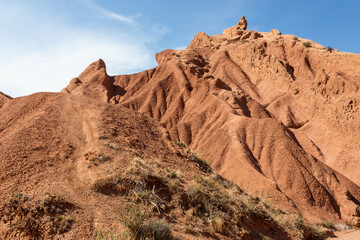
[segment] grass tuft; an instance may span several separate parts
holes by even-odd
[[[303,42],[303,46],[306,48],[308,48],[312,47],[312,46],[311,42]]]

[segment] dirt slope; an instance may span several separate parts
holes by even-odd
[[[176,144],[170,140],[169,134],[157,121],[142,114],[118,105],[115,106],[83,96],[58,93],[40,93],[14,99],[0,109],[0,204],[0,239],[13,239],[27,235],[29,239],[93,239],[94,235],[111,232],[122,237],[125,230],[124,225],[119,222],[119,212],[127,215],[128,208],[141,209],[153,219],[164,219],[156,224],[171,223],[174,235],[186,239],[257,239],[263,237],[274,239],[293,239],[315,237],[317,233],[311,226],[304,223],[300,216],[288,214],[246,194],[234,184],[213,173],[206,163],[180,143]],[[172,239],[168,237],[159,239]]]
[[[264,195],[274,203],[293,211],[298,211],[308,218],[320,220],[331,218],[340,218],[359,225],[360,208],[359,141],[359,112],[360,56],[356,54],[344,53],[329,49],[311,41],[290,35],[282,35],[277,29],[267,33],[241,29],[237,26],[225,30],[224,34],[212,36],[202,33],[197,34],[186,50],[166,50],[156,55],[158,67],[132,75],[107,76],[104,62],[100,60],[91,64],[78,78],[73,79],[63,92],[79,95],[84,95],[139,111],[159,121],[169,131],[171,138],[186,143],[202,157],[210,161],[212,166],[223,176],[234,181],[247,191]]]
[[[11,97],[1,92],[0,93],[0,108],[8,101],[12,99]]]

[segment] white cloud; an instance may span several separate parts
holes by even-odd
[[[14,97],[26,95],[42,91],[59,91],[67,85],[71,78],[78,76],[90,63],[100,58],[104,60],[107,65],[107,70],[110,75],[121,74],[127,74],[144,70],[155,66],[154,54],[146,45],[158,40],[160,35],[144,29],[131,25],[132,31],[125,29],[118,31],[107,30],[92,28],[83,28],[74,26],[63,21],[66,17],[58,16],[50,16],[51,13],[34,17],[27,13],[32,11],[27,6],[19,7],[16,16],[6,14],[5,8],[0,9],[0,29],[6,29],[0,31],[0,91]],[[126,16],[123,20],[120,15],[112,15],[112,17],[124,22],[132,22]],[[10,18],[16,20],[9,23]]]
[[[120,21],[121,22],[127,23],[130,24],[134,24],[135,22],[133,18],[135,17],[131,17],[125,16],[124,15],[107,10],[100,6],[94,3],[93,1],[89,0],[80,0],[83,4],[89,8],[102,14],[102,16],[108,18]],[[137,16],[139,16],[138,14]]]
[[[68,36],[63,39],[61,45],[54,46],[50,49],[46,48],[39,51],[30,52],[20,57],[10,59],[0,58],[0,90],[14,97],[41,91],[59,91],[68,84],[69,80],[79,74],[92,62],[100,58],[104,60],[107,65],[107,70],[110,75],[130,73],[152,67],[154,65],[153,54],[146,47],[136,43],[126,42],[120,42],[105,38],[92,38],[91,35],[85,35],[77,39],[69,39]]]

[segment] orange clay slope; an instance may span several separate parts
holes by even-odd
[[[11,97],[1,92],[0,93],[0,108],[7,102],[12,99]]]
[[[0,239],[93,239],[96,233],[105,233],[111,231],[112,236],[125,236],[126,226],[119,221],[119,212],[131,218],[131,209],[140,209],[148,216],[140,223],[145,224],[149,218],[163,226],[171,226],[173,235],[185,240],[206,239],[258,239],[263,236],[272,239],[308,239],[316,233],[295,216],[271,208],[257,198],[253,198],[245,193],[235,185],[213,173],[207,165],[186,149],[181,148],[171,141],[168,133],[157,121],[138,112],[118,105],[113,105],[83,96],[57,93],[39,93],[14,99],[0,109]],[[340,180],[347,182],[339,175]]]
[[[225,30],[223,34],[212,36],[199,32],[185,50],[166,50],[156,55],[158,67],[131,75],[107,76],[105,64],[101,59],[91,64],[79,77],[72,79],[70,83],[62,92],[74,95],[84,95],[100,101],[118,104],[145,114],[157,120],[169,131],[171,139],[185,143],[207,161],[225,178],[232,180],[247,191],[262,195],[274,203],[293,211],[298,211],[309,219],[320,220],[335,218],[346,220],[356,225],[360,225],[360,173],[359,169],[360,143],[360,99],[359,95],[360,77],[360,55],[340,52],[336,50],[328,49],[312,41],[289,35],[282,35],[277,29],[270,32],[254,32],[238,25]]]

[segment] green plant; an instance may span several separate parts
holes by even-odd
[[[104,153],[100,153],[96,155],[97,160],[100,162],[104,162],[110,160],[110,157],[108,156]]]
[[[108,231],[105,231],[97,229],[95,232],[95,240],[120,240],[121,238]]]
[[[58,231],[57,232],[61,234],[68,231],[71,227],[74,219],[63,216],[56,216],[54,221],[53,222],[53,228]]]
[[[146,191],[142,191],[138,193],[137,192],[137,197],[143,201],[147,200],[149,197],[149,193]]]
[[[303,46],[306,48],[308,48],[312,47],[312,46],[311,42],[303,42]]]
[[[102,163],[106,161],[110,160],[110,157],[104,153],[98,153],[90,151],[84,154],[84,158],[92,163],[96,166],[100,163]]]
[[[209,227],[210,231],[212,234],[219,233],[225,235],[229,233],[228,227],[225,221],[222,217],[217,216],[213,219],[210,219],[209,223]]]
[[[126,215],[120,213],[120,221],[127,229],[127,234],[130,239],[135,240],[144,240],[148,239],[159,240],[171,240],[176,238],[172,234],[171,227],[166,223],[162,220],[155,220],[145,221],[149,216],[145,214],[143,210],[139,208],[129,209]]]
[[[322,233],[313,225],[304,221],[301,215],[298,215],[294,220],[294,226],[299,230],[302,239],[320,240],[324,239],[324,237]]]
[[[120,222],[127,228],[128,234],[131,239],[141,239],[141,229],[144,222],[148,217],[141,208],[136,208],[134,209],[129,209],[128,208],[127,213],[128,216],[124,215],[126,214],[120,213]]]
[[[167,174],[168,172],[167,177],[168,177],[173,179],[178,178],[181,176],[181,172],[179,170],[175,171],[169,168],[166,168]]]
[[[176,191],[178,189],[179,185],[179,181],[178,179],[174,179],[168,182],[168,186],[171,191]]]
[[[174,143],[181,147],[185,149],[189,147],[184,143],[179,141],[174,141]]]
[[[335,225],[333,221],[329,220],[325,220],[325,221],[321,223],[322,226],[329,229],[335,229]]]
[[[188,159],[196,163],[197,166],[203,171],[207,173],[212,173],[213,171],[208,162],[198,157],[197,156],[196,154],[189,149],[187,151],[188,155]]]
[[[145,239],[164,240],[168,240],[175,239],[173,235],[172,234],[172,230],[170,226],[163,220],[151,220],[147,223],[143,224],[143,225],[140,232],[141,232],[142,237],[138,238],[139,239]]]
[[[64,233],[70,229],[73,221],[72,219],[63,215],[67,210],[72,208],[73,205],[65,200],[61,195],[55,195],[45,194],[47,195],[44,199],[36,201],[30,201],[30,197],[20,193],[14,194],[4,206],[2,210],[2,219],[5,224],[8,224],[7,236],[11,237],[22,236],[28,236],[34,239],[41,238],[44,233],[46,228],[44,225],[50,225],[50,234]]]
[[[92,187],[95,191],[99,192],[106,195],[117,194],[127,195],[134,185],[132,181],[127,179],[123,179],[116,175],[112,175],[102,178],[98,179],[93,182]]]
[[[190,201],[193,206],[195,206],[199,215],[206,214],[210,215],[219,212],[228,213],[230,210],[229,202],[228,199],[229,199],[228,195],[222,192],[215,186],[213,182],[209,182],[205,179],[201,177],[191,183],[188,187],[187,192]]]

